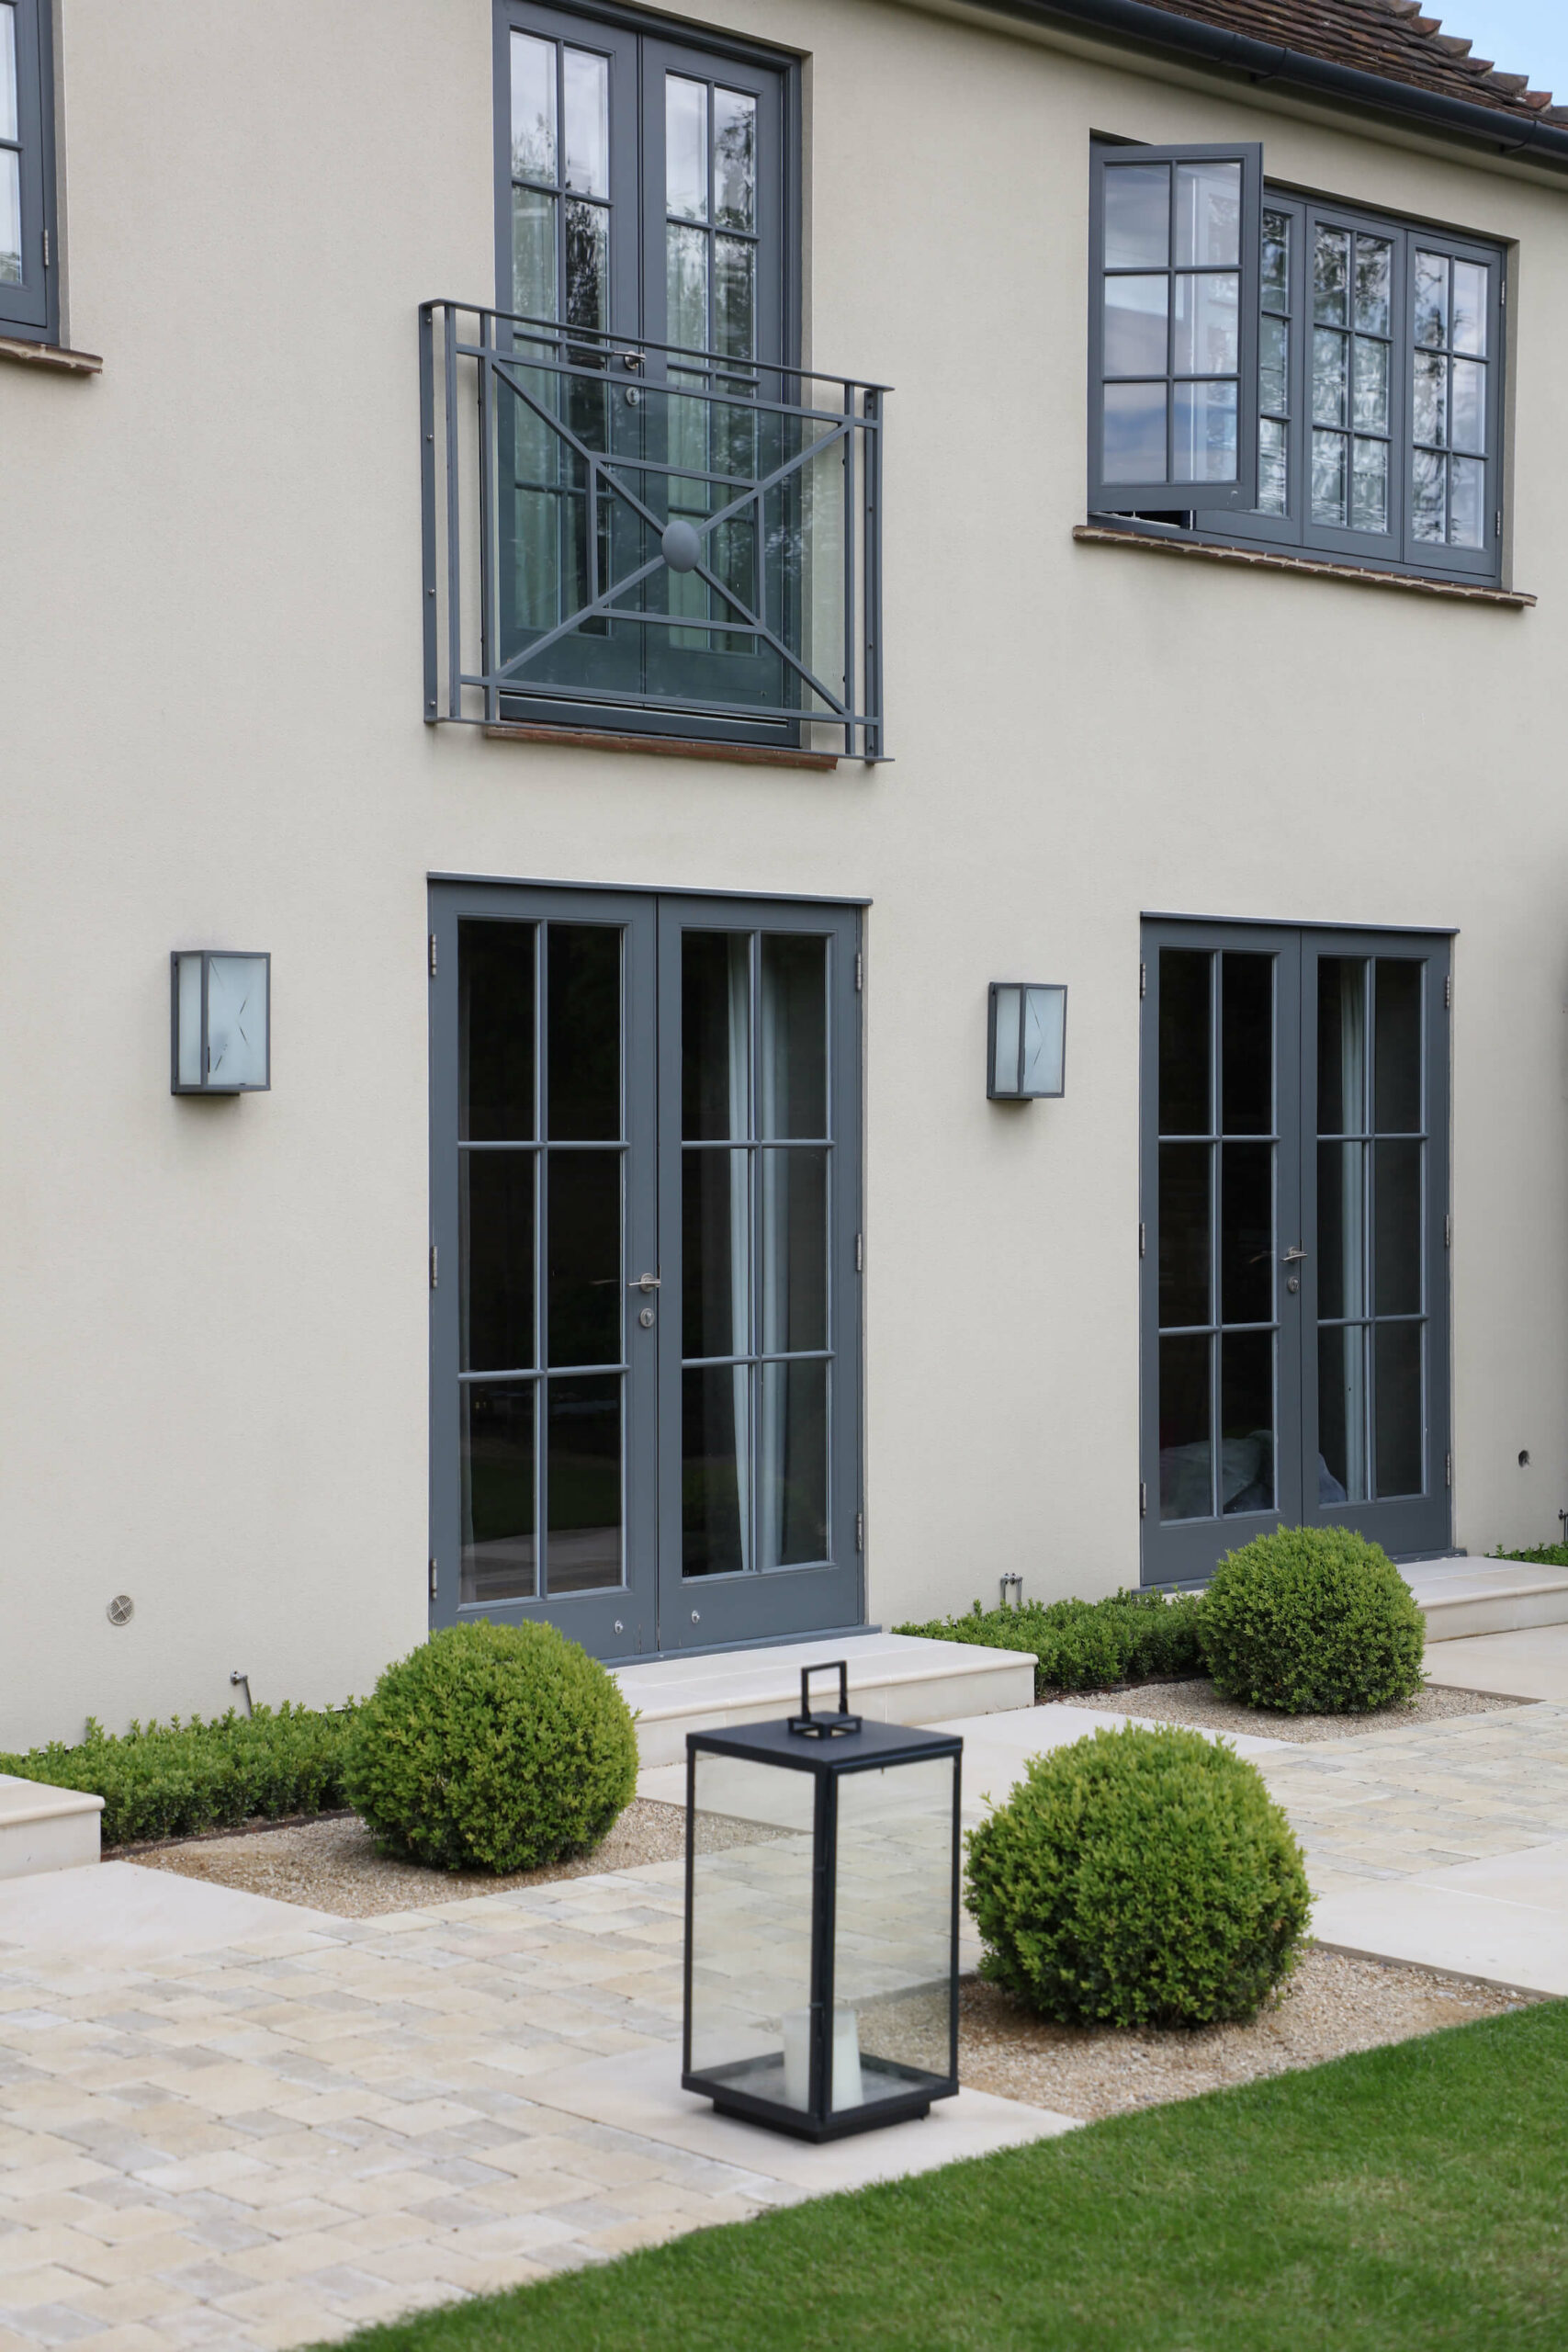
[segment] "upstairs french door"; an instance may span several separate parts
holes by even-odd
[[[615,1658],[848,1626],[860,1623],[859,1031],[854,978],[858,915],[840,907],[455,884],[433,889],[432,1623],[545,1616],[597,1654]]]
[[[1277,1523],[1350,1525],[1396,1555],[1440,1551],[1450,1542],[1448,1276],[1449,942],[1442,937],[1162,922],[1145,925],[1143,1069],[1143,1579],[1164,1584],[1207,1576],[1223,1554]]]
[[[497,430],[502,498],[497,617],[502,662],[522,655],[509,716],[583,720],[593,707],[632,729],[676,724],[639,707],[649,695],[689,699],[678,732],[708,732],[703,705],[787,702],[791,676],[755,630],[764,603],[776,626],[800,586],[760,536],[787,547],[792,481],[771,493],[766,532],[744,507],[704,540],[701,572],[660,562],[664,526],[717,514],[791,453],[779,400],[795,396],[776,368],[788,358],[786,220],[787,70],[735,47],[712,51],[613,18],[496,0],[499,309],[558,330],[509,326],[502,338],[515,355],[499,380]],[[757,740],[786,741],[789,722],[758,723]]]

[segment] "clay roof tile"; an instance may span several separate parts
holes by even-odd
[[[1461,98],[1510,114],[1540,117],[1550,121],[1568,120],[1568,107],[1554,107],[1551,94],[1531,88],[1528,74],[1498,71],[1492,62],[1472,56],[1471,40],[1444,32],[1439,17],[1423,12],[1419,0],[1151,0],[1170,14],[1206,23],[1423,90]]]

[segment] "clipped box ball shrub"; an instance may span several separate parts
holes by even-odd
[[[1188,1728],[1128,1726],[1096,1734],[1035,1758],[1008,1801],[968,1835],[966,1900],[987,1948],[980,1972],[1042,2016],[1062,2023],[1191,2026],[1248,2019],[1292,1970],[1311,1903],[1300,1847],[1254,1766]]]
[[[1246,1704],[1290,1713],[1347,1713],[1371,1710],[1413,1696],[1423,1688],[1424,1618],[1406,1584],[1382,1549],[1345,1528],[1279,1528],[1223,1558],[1206,1594],[1199,1626],[1205,1657],[1215,1685],[1225,1696]]]
[[[388,1849],[433,1868],[525,1871],[581,1853],[604,1838],[635,1792],[637,1753],[632,1715],[614,1679],[596,1660],[549,1625],[473,1623],[442,1631],[385,1673],[355,1720],[343,1775],[349,1800]]]

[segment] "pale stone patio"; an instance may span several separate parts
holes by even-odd
[[[311,2342],[412,2308],[501,2288],[805,2196],[934,2165],[1074,2127],[1067,2118],[969,2090],[917,2121],[818,2150],[722,2120],[679,2090],[682,1866],[679,1863],[496,1894],[362,1923],[343,1920],[112,1862],[0,1888],[0,2352],[89,2340],[98,2352],[166,2352],[202,2345],[245,2352]]]
[[[0,2352],[84,2340],[103,2352],[260,2351],[342,2335],[373,2318],[498,2288],[779,2204],[1073,2128],[1067,2118],[968,2091],[917,2122],[818,2150],[725,2120],[678,2091],[682,1865],[671,1862],[353,1922],[120,1862],[0,1883]],[[1323,1941],[1551,1992],[1568,1989],[1568,1705],[1550,1702],[1309,1748],[1243,1737],[1306,1845]],[[1055,1705],[964,1718],[966,1813],[1005,1793],[1031,1754],[1122,1718]],[[664,1794],[668,1768],[644,1776],[649,1793]]]

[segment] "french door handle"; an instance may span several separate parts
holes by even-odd
[[[1287,1265],[1305,1261],[1310,1254],[1303,1248],[1295,1245],[1283,1253],[1280,1262]]]
[[[629,1290],[649,1293],[658,1290],[661,1286],[660,1278],[653,1274],[645,1272],[636,1281],[627,1284]]]

